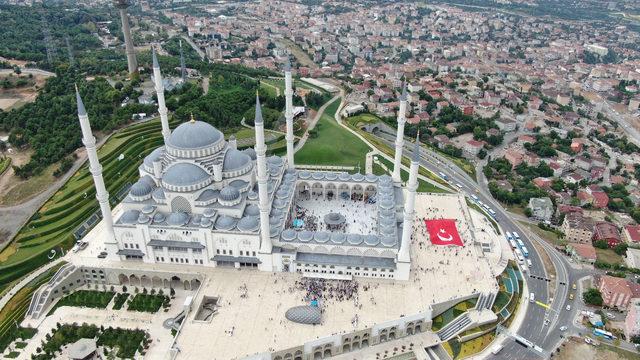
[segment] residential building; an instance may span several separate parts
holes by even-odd
[[[593,236],[593,220],[588,217],[584,217],[581,213],[575,212],[567,213],[561,227],[561,231],[563,231],[565,235],[565,239],[569,242],[576,243],[590,244]]]
[[[628,248],[626,254],[625,259],[625,263],[629,268],[636,269],[640,269],[640,249],[630,248]]]
[[[553,215],[554,211],[553,203],[549,197],[542,198],[530,198],[528,208],[532,211],[532,216],[535,220],[544,221],[550,221]]]
[[[628,340],[635,336],[640,335],[640,299],[635,298],[631,300],[629,304],[628,309],[627,315],[625,319],[624,326],[624,331],[625,335]]]
[[[593,228],[593,241],[598,241],[605,240],[609,246],[609,247],[613,247],[621,243],[622,240],[619,232],[617,228],[613,223],[605,221],[600,221],[595,224]]]
[[[574,261],[579,262],[591,264],[595,263],[597,256],[595,248],[590,244],[571,243],[567,245],[567,250]]]
[[[626,309],[628,306],[631,299],[640,295],[640,285],[632,283],[624,278],[620,278],[607,275],[602,275],[596,280],[597,288],[601,292],[603,300],[603,305],[611,308]]]
[[[629,244],[636,244],[640,243],[640,225],[628,225],[623,228],[622,235],[622,240]]]

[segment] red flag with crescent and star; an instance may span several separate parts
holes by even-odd
[[[461,239],[456,227],[456,223],[454,219],[434,219],[430,220],[424,220],[429,234],[431,243],[435,245],[447,245],[464,246],[462,239]]]

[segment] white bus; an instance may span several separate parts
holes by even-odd
[[[512,240],[513,238],[511,233],[510,232],[506,232],[506,236],[508,240]]]
[[[521,249],[522,250],[522,254],[523,254],[525,258],[528,258],[529,257],[529,253],[527,248],[525,247],[527,246],[522,246]]]
[[[520,237],[518,233],[514,231],[512,234],[513,234],[514,238],[519,239],[520,239]]]
[[[523,247],[525,246],[522,240],[518,238],[516,238],[516,241],[521,249]]]
[[[516,248],[514,251],[516,255],[516,257],[519,263],[522,265],[524,264],[524,258],[521,251],[519,251],[521,250]]]
[[[475,201],[477,202],[479,199],[476,195],[471,195],[471,198]]]
[[[493,209],[489,208],[488,211],[490,215],[491,216],[495,219],[497,215],[495,211]]]
[[[516,242],[513,240],[509,240],[510,246],[511,244],[512,249],[517,249],[517,247],[518,247]]]

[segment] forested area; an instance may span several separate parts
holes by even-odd
[[[36,6],[30,7],[22,6],[0,5],[0,56],[13,59],[24,60],[42,63],[46,61],[46,48],[44,30],[44,23],[50,34],[50,46],[53,51],[54,59],[67,59],[66,37],[73,48],[85,50],[98,48],[102,45],[97,37],[92,34],[97,31],[95,22],[115,19],[116,13],[110,14],[108,9],[92,9],[91,12],[82,8],[75,8],[71,12],[60,6]],[[111,24],[116,32],[119,23],[115,22]]]
[[[81,145],[80,134],[73,84],[77,83],[84,100],[94,130],[109,131],[130,121],[132,113],[153,112],[154,106],[135,104],[130,104],[124,107],[119,106],[124,97],[132,95],[133,88],[127,85],[120,90],[115,89],[103,78],[98,78],[94,81],[87,82],[75,71],[69,70],[49,79],[34,102],[9,112],[0,112],[0,129],[10,132],[9,142],[15,146],[29,145],[34,151],[30,162],[20,167],[15,168],[16,174],[23,177],[28,177],[41,171],[47,166],[62,159]]]

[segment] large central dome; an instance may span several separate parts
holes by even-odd
[[[169,141],[170,145],[173,147],[181,149],[198,149],[214,145],[223,138],[223,134],[218,129],[207,123],[200,121],[189,121],[178,126],[171,134]]]

